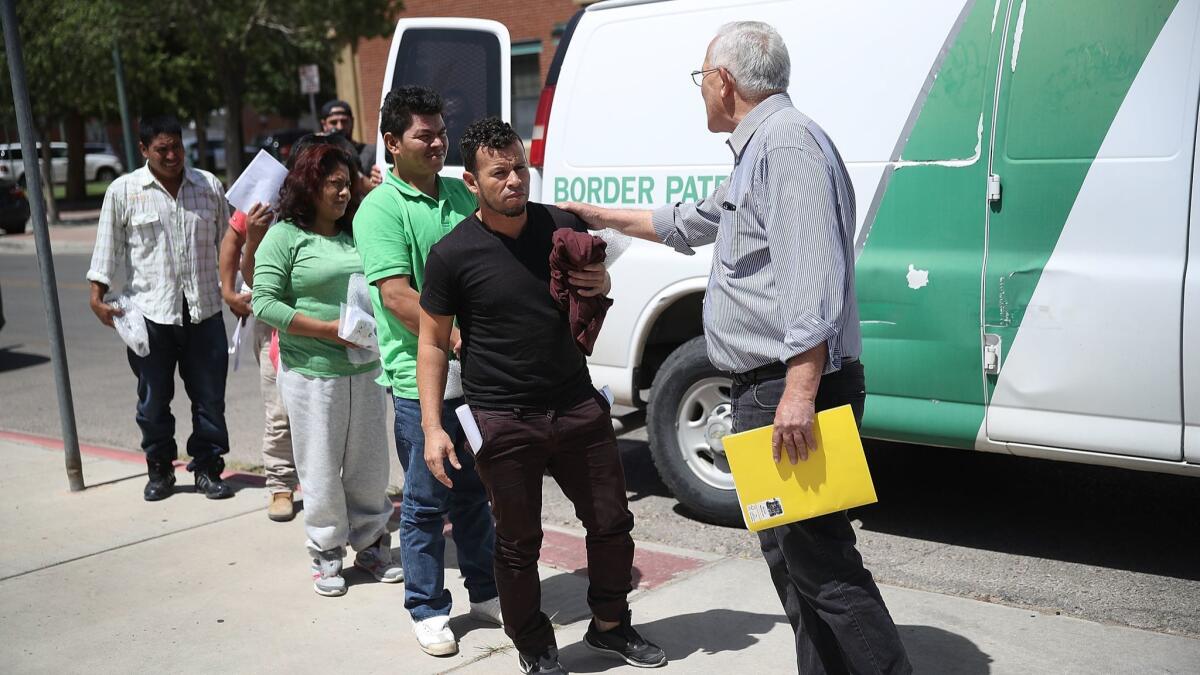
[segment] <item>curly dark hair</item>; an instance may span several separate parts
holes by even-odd
[[[308,229],[312,227],[316,209],[315,199],[321,194],[326,180],[340,164],[348,170],[351,189],[351,197],[345,213],[336,223],[340,230],[352,234],[352,221],[359,199],[355,189],[358,182],[357,162],[334,144],[317,144],[306,149],[298,158],[286,177],[280,191],[280,219],[289,221],[301,228]]]
[[[431,89],[419,86],[401,86],[390,91],[385,98],[380,111],[380,134],[390,133],[398,138],[412,125],[412,114],[428,115],[442,114],[444,105],[442,97]]]
[[[477,166],[477,158],[476,153],[479,148],[485,148],[496,150],[507,148],[515,142],[522,142],[520,137],[510,125],[497,117],[488,117],[472,123],[467,127],[460,142],[460,146],[464,167],[468,172],[475,173]]]

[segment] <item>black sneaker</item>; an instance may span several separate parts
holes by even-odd
[[[166,498],[173,494],[175,482],[174,467],[171,463],[162,464],[157,462],[148,464],[148,481],[144,489],[144,501],[158,501]]]
[[[599,631],[593,618],[584,636],[584,643],[592,650],[621,658],[631,666],[646,668],[655,668],[667,665],[667,657],[661,648],[644,639],[631,625],[631,614],[627,610],[618,626],[608,631]]]
[[[522,673],[531,673],[553,675],[569,675],[568,671],[559,663],[557,648],[552,646],[537,655],[528,655],[518,652],[519,665]]]
[[[233,488],[220,478],[220,471],[216,469],[197,469],[195,472],[195,488],[197,493],[202,493],[209,499],[224,499],[234,496]]]

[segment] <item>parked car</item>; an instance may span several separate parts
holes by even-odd
[[[103,153],[89,153],[85,151],[85,176],[88,181],[110,182],[124,172],[120,159],[115,154]],[[18,142],[0,145],[0,179],[12,179],[21,185],[25,184],[25,169],[21,146]],[[54,184],[66,183],[67,178],[67,144],[62,142],[51,142],[51,164]],[[42,146],[38,143],[38,152]]]
[[[0,179],[0,229],[9,234],[19,234],[24,232],[30,216],[30,206],[24,191],[15,181],[8,179]]]
[[[207,165],[201,165],[198,144],[195,138],[184,141],[185,156],[192,167],[210,169],[217,174],[226,170],[226,153],[224,138],[207,138],[207,154],[209,158]],[[258,151],[257,147],[247,144],[243,149],[243,166],[250,161]]]
[[[293,128],[294,129],[277,130],[262,137],[256,145],[268,152],[282,163],[286,163],[290,155],[292,145],[300,138],[313,132],[309,129]]]

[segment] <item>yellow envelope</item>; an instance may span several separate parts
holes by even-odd
[[[724,437],[723,442],[747,528],[756,531],[876,502],[877,498],[851,407],[847,405],[817,413],[814,426],[817,448],[807,459],[793,466],[784,452],[778,465],[773,461],[771,449],[773,426],[767,426]]]

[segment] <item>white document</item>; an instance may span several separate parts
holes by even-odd
[[[257,203],[269,204],[275,210],[279,203],[279,191],[288,172],[285,166],[264,150],[260,150],[251,162],[227,192],[226,199],[237,209],[246,214]]]
[[[253,335],[253,330],[255,318],[251,315],[239,319],[229,340],[228,354],[233,356],[232,370],[237,371],[240,366],[240,356],[243,346],[249,342],[248,336]]]
[[[599,392],[607,402],[610,408],[614,405],[614,396],[609,385],[604,385],[599,391]]]
[[[475,455],[482,449],[482,439],[480,431],[467,404],[457,407],[455,411],[468,443]]]
[[[364,275],[357,273],[351,275],[347,291],[347,302],[340,306],[339,337],[359,346],[355,348],[347,347],[347,356],[351,363],[363,364],[378,360],[380,356],[377,334],[377,324],[373,316],[370,298]]]

